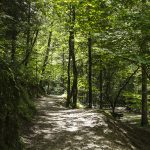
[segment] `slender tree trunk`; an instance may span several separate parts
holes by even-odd
[[[148,125],[148,121],[147,106],[147,75],[146,71],[147,69],[146,64],[141,64],[142,78],[142,98],[141,102],[142,106],[141,110],[142,108],[141,119],[141,126],[146,126]],[[144,54],[146,53],[147,49],[147,38],[145,34],[145,30],[144,32],[145,29],[142,27],[141,31],[142,35],[142,39],[141,39],[142,41],[140,45],[141,53]],[[142,4],[143,4],[142,8],[142,12],[143,12],[145,8],[146,0],[142,0]]]
[[[67,74],[68,78],[67,83],[67,98],[66,107],[69,107],[70,103],[70,66],[71,60],[70,47],[70,41],[69,43],[69,54],[68,63]]]
[[[71,48],[71,52],[73,67],[73,88],[72,86],[73,94],[73,108],[76,108],[77,106],[77,95],[78,91],[77,84],[78,76],[76,63],[75,52],[75,42],[74,33],[75,35],[74,31],[75,19],[75,7],[76,6],[72,5],[72,28],[70,32]]]
[[[62,61],[63,61],[62,64],[63,69],[62,78],[62,82],[63,90],[63,94],[65,91],[65,53],[63,48]]]
[[[42,75],[43,75],[47,65],[49,57],[50,48],[51,44],[52,32],[49,33],[48,42],[47,49],[46,50],[43,63],[41,70],[42,70]],[[43,82],[41,78],[40,82],[40,86],[43,90]]]
[[[88,75],[88,91],[89,89],[88,93],[89,92],[88,98],[89,102],[89,108],[92,108],[93,101],[92,98],[92,41],[90,33],[89,32],[88,43],[88,60],[89,58],[88,62],[88,66],[89,70]]]
[[[24,62],[25,66],[27,66],[28,62],[28,57],[29,57],[31,42],[30,44],[31,40],[30,42],[31,39],[30,34],[30,28],[31,14],[31,2],[29,2],[28,5],[28,18],[27,23],[28,21],[27,29],[27,33],[26,46],[26,58]]]
[[[45,54],[44,60],[42,68],[42,74],[43,74],[46,68],[48,61],[50,49],[52,36],[52,30],[49,34],[48,43],[47,48]]]
[[[114,100],[113,105],[115,109],[117,104],[117,103],[119,99],[120,95],[125,88],[133,77],[137,72],[139,70],[139,66],[125,81],[126,82],[122,83],[122,85],[119,90]]]
[[[77,106],[77,95],[78,91],[77,86],[77,80],[78,76],[77,71],[76,62],[74,48],[74,38],[72,40],[73,47],[71,48],[73,48],[72,51],[72,55],[73,69],[73,108],[76,108]],[[74,37],[74,33],[73,32],[73,37]]]
[[[27,33],[26,37],[27,35],[26,40],[26,48],[25,57],[21,63],[22,65],[23,63],[26,67],[28,65],[30,56],[34,47],[35,43],[36,43],[39,31],[39,29],[35,30],[35,34],[34,32],[33,37],[31,37],[31,3],[32,2],[28,1],[28,11],[27,26],[27,31],[26,35]]]
[[[142,71],[142,111],[141,122],[141,126],[147,126],[148,124],[147,108],[147,75],[145,71],[146,69],[146,65],[144,64],[143,63],[141,67]]]
[[[77,106],[77,96],[78,90],[77,86],[78,80],[78,75],[76,63],[75,52],[75,46],[74,48],[75,43],[74,40],[75,42],[74,34],[75,34],[74,30],[75,20],[75,6],[73,5],[69,5],[71,6],[70,9],[70,20],[71,26],[70,24],[69,39],[69,54],[71,59],[72,57],[73,73],[73,83],[70,93],[69,90],[70,83],[68,82],[68,86],[67,101],[67,107],[69,102],[70,104],[70,100],[73,96],[73,108],[76,108]],[[69,81],[70,76],[68,76],[68,81]],[[70,69],[71,68],[68,68],[68,72]],[[69,74],[68,75],[71,73],[69,71]]]
[[[103,109],[103,72],[101,68],[100,70],[100,76],[99,77],[100,81],[99,79],[100,83],[100,109]]]
[[[13,30],[12,33],[11,46],[11,61],[14,66],[15,63],[15,59],[16,47],[17,33],[16,29],[15,28],[16,27],[12,27],[15,29],[11,29]]]
[[[147,75],[146,71],[147,69],[146,64],[141,64],[142,78],[142,98],[141,103],[142,105],[141,112],[142,110],[141,115],[141,126],[147,126],[148,124],[148,115],[147,110],[148,112],[147,105],[148,105],[147,102],[148,101],[147,98]],[[142,40],[143,40],[142,44],[141,45],[141,52],[144,53],[146,52],[146,47],[147,49],[146,43],[147,45],[146,41],[147,40],[143,38]]]
[[[25,57],[20,64],[22,65],[23,63],[26,67],[28,65],[30,56],[34,47],[35,43],[36,43],[39,31],[39,30],[38,28],[35,34],[35,36],[33,42],[30,42],[28,43],[29,34],[27,37],[27,47]]]
[[[38,76],[38,67],[37,56],[36,58],[36,69],[35,67],[36,71],[35,69],[36,73],[36,97],[38,98],[39,91],[38,87],[39,87],[38,83],[39,85]]]

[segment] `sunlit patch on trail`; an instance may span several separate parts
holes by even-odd
[[[38,112],[36,116],[33,121],[34,126],[31,128],[29,133],[23,137],[24,142],[27,150],[102,150],[106,150],[104,149],[110,150],[114,149],[117,150],[121,149],[126,150],[124,149],[130,150],[135,148],[131,148],[131,143],[126,141],[122,142],[125,140],[125,136],[126,132],[122,133],[124,135],[118,134],[117,130],[114,134],[114,129],[115,123],[110,121],[109,125],[105,115],[92,110],[76,109],[70,110],[72,109],[67,109],[60,105],[60,100],[62,100],[62,96],[51,96],[47,97],[43,97],[37,102],[37,106]],[[116,124],[116,128],[118,128],[117,126]]]

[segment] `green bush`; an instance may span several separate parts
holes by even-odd
[[[141,95],[139,94],[129,92],[125,92],[127,93],[124,93],[124,95],[126,99],[126,104],[130,107],[132,111],[139,112],[140,112],[141,108]]]

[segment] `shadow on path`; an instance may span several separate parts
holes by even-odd
[[[73,109],[74,110],[64,108],[61,104],[63,98],[60,96],[50,96],[48,97],[43,97],[39,99],[36,103],[38,113],[33,120],[33,126],[28,130],[30,131],[23,136],[23,141],[25,144],[25,150],[129,150],[136,149],[131,143],[127,135],[127,132],[123,129],[121,129],[113,119],[108,119],[104,113],[97,112],[93,110]]]

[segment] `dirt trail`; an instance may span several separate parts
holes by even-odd
[[[33,120],[33,126],[29,130],[27,134],[23,136],[23,140],[25,144],[25,150],[129,150],[136,149],[131,143],[125,130],[120,128],[117,124],[113,119],[108,119],[104,113],[97,112],[96,110],[83,110],[75,109],[73,110],[64,108],[61,104],[62,98],[61,96],[51,96],[45,97],[40,98],[37,102],[37,109],[38,113]]]

